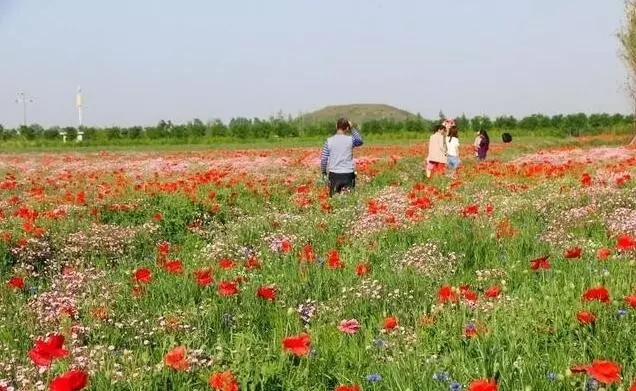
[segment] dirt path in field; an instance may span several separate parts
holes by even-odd
[[[577,148],[554,150],[542,151],[532,154],[522,156],[515,159],[510,162],[511,164],[518,165],[538,163],[565,164],[569,162],[586,163],[592,164],[598,162],[614,163],[632,158],[636,158],[636,149],[625,147],[596,147],[594,148]]]

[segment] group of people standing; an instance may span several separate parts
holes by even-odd
[[[426,175],[429,179],[433,172],[443,171],[448,167],[452,176],[461,163],[459,151],[460,147],[457,128],[455,122],[451,119],[446,119],[434,128],[434,133],[429,137],[428,155],[426,161]],[[474,155],[477,160],[481,161],[485,160],[489,149],[490,141],[487,131],[481,129],[477,134],[474,143]]]
[[[327,139],[322,150],[320,162],[321,172],[324,180],[328,183],[330,197],[337,193],[354,189],[356,177],[353,156],[353,149],[362,146],[364,142],[359,132],[351,121],[341,117],[337,122],[336,133]],[[431,177],[432,173],[438,171],[445,171],[447,166],[452,176],[461,163],[460,154],[460,145],[456,123],[451,119],[446,119],[434,128],[434,133],[430,136],[426,164],[426,176]],[[480,130],[474,142],[474,155],[480,161],[485,159],[489,148],[490,140],[486,130]]]

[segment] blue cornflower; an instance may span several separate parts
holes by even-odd
[[[449,390],[454,391],[458,391],[462,390],[463,386],[460,384],[456,382],[454,382],[449,385]]]
[[[381,381],[382,379],[381,375],[378,373],[374,373],[366,376],[366,380],[373,383]]]
[[[557,374],[553,372],[549,372],[547,376],[548,380],[553,381],[557,379]]]
[[[318,355],[318,351],[314,348],[311,348],[310,352],[309,350],[309,355],[310,357],[314,357]]]
[[[385,341],[381,339],[375,339],[373,342],[374,345],[380,347],[387,347],[388,345],[389,344]]]
[[[445,382],[449,380],[449,376],[448,372],[436,372],[435,374],[434,372],[433,378],[434,380],[439,381]]]
[[[627,311],[623,309],[619,309],[617,312],[617,314],[619,317],[623,317],[627,315]]]
[[[317,260],[316,260],[319,265],[322,266],[324,263],[324,258],[322,257],[317,257]]]

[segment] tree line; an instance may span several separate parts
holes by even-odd
[[[307,137],[325,136],[334,132],[334,121],[309,121],[302,118],[285,117],[280,115],[266,119],[237,117],[225,123],[218,119],[206,122],[196,119],[185,124],[174,124],[170,121],[160,121],[156,126],[110,127],[105,128],[85,126],[80,129],[73,127],[44,127],[34,124],[17,128],[5,128],[0,124],[0,139],[5,141],[10,140],[62,140],[63,136],[68,141],[76,140],[80,130],[83,140],[97,144],[101,141],[123,140],[188,140],[210,138],[260,139]],[[634,122],[634,115],[612,114],[592,114],[578,113],[574,114],[549,116],[541,114],[534,114],[519,119],[512,116],[501,116],[494,118],[486,116],[477,116],[470,118],[463,115],[455,119],[459,131],[469,132],[483,130],[493,130],[525,132],[548,132],[555,135],[572,136],[613,129],[628,129]],[[369,120],[359,125],[365,134],[389,134],[405,132],[427,132],[439,123],[439,119],[426,119],[419,115],[404,120],[382,119]],[[444,118],[443,112],[439,118]]]

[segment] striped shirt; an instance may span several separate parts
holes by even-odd
[[[321,172],[326,174],[329,166],[329,172],[338,173],[353,173],[355,169],[352,150],[363,145],[363,140],[357,129],[354,128],[351,135],[337,134],[328,138],[323,147],[321,158]]]

